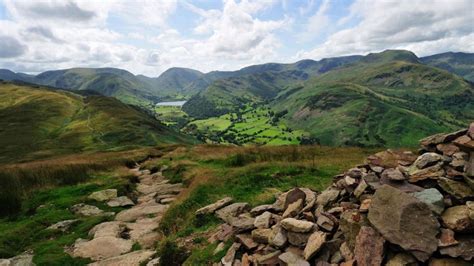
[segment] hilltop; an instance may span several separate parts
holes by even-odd
[[[121,150],[144,146],[149,146],[161,144],[183,143],[192,142],[191,138],[182,135],[168,128],[147,113],[137,108],[125,104],[113,98],[99,95],[81,95],[66,91],[54,90],[40,86],[18,85],[5,82],[1,82],[0,89],[0,162],[6,162],[51,156],[61,154],[76,153],[90,151]]]

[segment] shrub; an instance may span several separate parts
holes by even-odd
[[[183,264],[183,262],[187,259],[188,255],[185,249],[183,248],[178,247],[174,242],[168,239],[167,239],[162,242],[162,243],[158,250],[158,253],[160,257],[160,265],[174,266],[178,266]]]

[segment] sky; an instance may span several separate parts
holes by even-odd
[[[170,67],[185,67],[207,72],[214,70],[235,70],[250,65],[271,62],[289,63],[304,59],[319,59],[338,56],[378,52],[388,49],[408,49],[422,56],[450,51],[474,52],[474,0],[280,0],[127,0],[0,0],[0,68],[7,68],[16,72],[37,73],[48,70],[76,67],[115,67],[125,69],[133,73],[155,77]]]

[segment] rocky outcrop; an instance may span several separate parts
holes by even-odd
[[[276,203],[252,207],[246,203],[236,203],[221,208],[215,214],[225,222],[226,238],[211,238],[209,242],[220,241],[220,247],[228,239],[234,238],[235,242],[221,261],[223,265],[369,265],[473,265],[474,251],[474,207],[473,146],[474,122],[469,129],[447,134],[439,134],[422,140],[420,154],[416,155],[411,152],[389,150],[369,156],[366,163],[334,177],[331,187],[319,193],[306,188],[294,188],[277,196]],[[240,219],[253,219],[255,224],[246,228],[236,228],[233,224]]]

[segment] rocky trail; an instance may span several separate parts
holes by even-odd
[[[159,234],[157,230],[160,221],[170,204],[182,190],[182,184],[171,184],[162,174],[162,170],[152,174],[147,170],[141,170],[138,164],[137,167],[130,170],[138,179],[136,190],[137,196],[136,204],[126,196],[117,196],[117,191],[113,189],[98,191],[91,194],[89,198],[97,201],[106,202],[108,206],[115,207],[120,206],[128,208],[116,214],[112,213],[107,213],[94,206],[83,204],[79,204],[72,206],[71,210],[77,214],[86,216],[93,215],[107,215],[114,216],[113,221],[103,222],[92,228],[89,233],[90,239],[77,239],[74,245],[66,250],[71,256],[76,257],[88,258],[94,261],[91,265],[140,265],[148,261],[147,265],[156,265],[150,259],[155,255],[156,243],[159,239]]]

